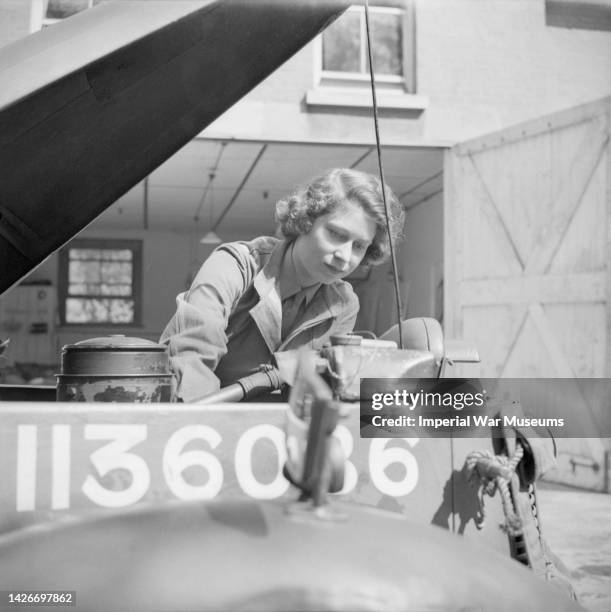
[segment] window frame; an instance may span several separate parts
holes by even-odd
[[[31,33],[35,32],[59,22],[66,18],[47,18],[46,15],[48,7],[48,0],[31,0],[31,7],[30,30]],[[87,0],[88,6],[80,11],[79,12],[90,9],[94,6],[94,0]]]
[[[58,289],[58,308],[61,327],[80,329],[88,327],[103,328],[118,328],[122,327],[129,328],[142,327],[142,259],[143,241],[134,239],[77,238],[59,250]],[[68,294],[69,282],[69,251],[72,249],[124,250],[128,249],[132,251],[132,292],[130,296],[101,296],[97,295],[73,296]],[[134,300],[134,317],[132,322],[120,322],[114,323],[109,321],[103,322],[66,322],[66,300],[71,297],[92,298],[109,297],[129,299]]]
[[[392,75],[376,73],[376,86],[388,90],[395,90],[405,93],[416,94],[416,78],[415,71],[416,59],[414,7],[412,1],[403,3],[390,3],[369,6],[369,14],[378,13],[395,14],[401,16],[402,35],[402,57],[403,75]],[[361,73],[323,70],[323,32],[316,39],[314,45],[314,87],[361,87],[368,86],[370,82],[370,75],[368,70]],[[361,14],[360,26],[361,30],[360,63],[362,67],[367,65],[366,57],[367,53],[365,41],[366,37],[364,10],[363,5],[351,5],[344,14],[351,12],[357,12]]]

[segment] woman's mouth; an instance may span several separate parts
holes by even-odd
[[[325,264],[324,264],[329,271],[333,274],[335,275],[339,275],[345,273],[345,269],[334,266],[325,262]]]

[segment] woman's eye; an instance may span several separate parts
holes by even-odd
[[[358,252],[362,252],[366,250],[367,246],[364,244],[359,242],[355,242],[353,246],[354,250]]]
[[[341,233],[331,228],[328,228],[328,232],[330,235],[332,237],[339,240],[342,240],[344,237]]]

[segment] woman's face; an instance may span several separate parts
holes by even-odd
[[[331,283],[348,275],[360,264],[375,235],[376,223],[363,209],[359,204],[347,200],[330,213],[317,218],[308,234],[298,236],[293,251],[296,268],[301,277],[302,286],[317,283]]]

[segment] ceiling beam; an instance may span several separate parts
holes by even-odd
[[[241,192],[264,153],[267,148],[267,144],[263,144],[256,157],[249,168],[246,174],[237,188],[231,199],[212,226],[211,231],[215,232],[233,205],[239,196]]]
[[[412,193],[428,183],[434,180],[443,175],[443,170],[442,170],[429,177],[417,184],[406,191],[399,196],[399,199],[403,199],[406,196]]]
[[[444,189],[440,189],[438,190],[425,196],[421,199],[412,204],[406,206],[405,209],[405,213],[428,201],[434,197],[442,193]]]
[[[360,156],[350,167],[352,169],[356,168],[359,164],[371,154],[375,149],[374,147],[370,147],[367,151]]]

